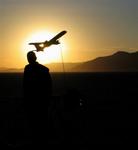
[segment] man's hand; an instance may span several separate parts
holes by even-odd
[[[57,40],[52,44],[56,45],[60,44],[59,40]]]
[[[57,45],[61,43],[57,40],[55,41],[50,42],[52,41],[48,41],[46,46],[48,47],[52,45]]]

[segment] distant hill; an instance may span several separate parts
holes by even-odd
[[[59,63],[49,63],[51,64],[46,64],[44,65],[50,69],[50,72],[64,72],[62,71],[69,72],[73,70],[71,69],[79,65],[80,64],[82,63],[63,63],[65,64]],[[1,67],[0,70],[0,72],[8,73],[9,71],[9,73],[16,72],[14,73],[19,72],[23,72],[24,68],[16,69],[18,68],[11,68]]]
[[[78,65],[72,69],[72,71],[79,72],[133,72],[138,71],[138,52],[130,53],[122,51],[118,51],[112,55],[103,57],[99,57],[93,60],[85,62],[79,65]]]
[[[59,63],[53,63],[45,65],[50,69],[50,72],[63,72],[63,67],[65,68],[65,72],[138,72],[138,51],[136,52],[130,53],[123,51],[119,51],[115,53],[114,54],[109,56],[99,57],[95,59],[86,62],[78,63],[63,63],[65,64]],[[13,68],[0,68],[0,72],[23,72],[23,68],[19,69]]]
[[[63,71],[67,72],[71,72],[74,67],[75,69],[75,67],[80,65],[81,64],[83,63],[67,63],[61,64],[63,63],[53,63],[45,65],[46,66],[50,69],[50,72],[63,72]],[[65,70],[64,71],[64,69],[65,69]]]
[[[11,68],[1,67],[0,69],[0,73],[3,72],[5,73],[16,72],[14,73],[19,72],[23,72],[23,68],[18,69],[16,68]]]

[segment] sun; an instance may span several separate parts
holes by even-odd
[[[61,56],[61,52],[64,51],[65,53],[66,46],[65,42],[62,37],[62,41],[59,42],[62,44],[58,45],[53,45],[47,48],[45,48],[43,52],[35,52],[37,57],[37,61],[42,64],[44,64],[56,62],[61,62],[62,60]],[[28,43],[35,42],[43,42],[47,40],[49,40],[54,37],[57,33],[54,33],[46,31],[40,31],[35,33],[34,33],[29,36],[28,37],[25,41],[23,45],[23,49],[25,53],[26,53],[32,50],[35,50],[35,47],[32,45],[28,45]]]

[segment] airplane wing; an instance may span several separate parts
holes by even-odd
[[[29,43],[29,45],[39,45],[45,43],[43,42],[40,42],[36,43]]]

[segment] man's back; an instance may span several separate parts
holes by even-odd
[[[35,63],[29,64],[25,66],[24,73],[24,93],[26,98],[29,97],[33,97],[38,98],[43,97],[47,97],[51,96],[52,92],[52,82],[51,77],[49,73],[49,69],[46,67],[36,62]]]

